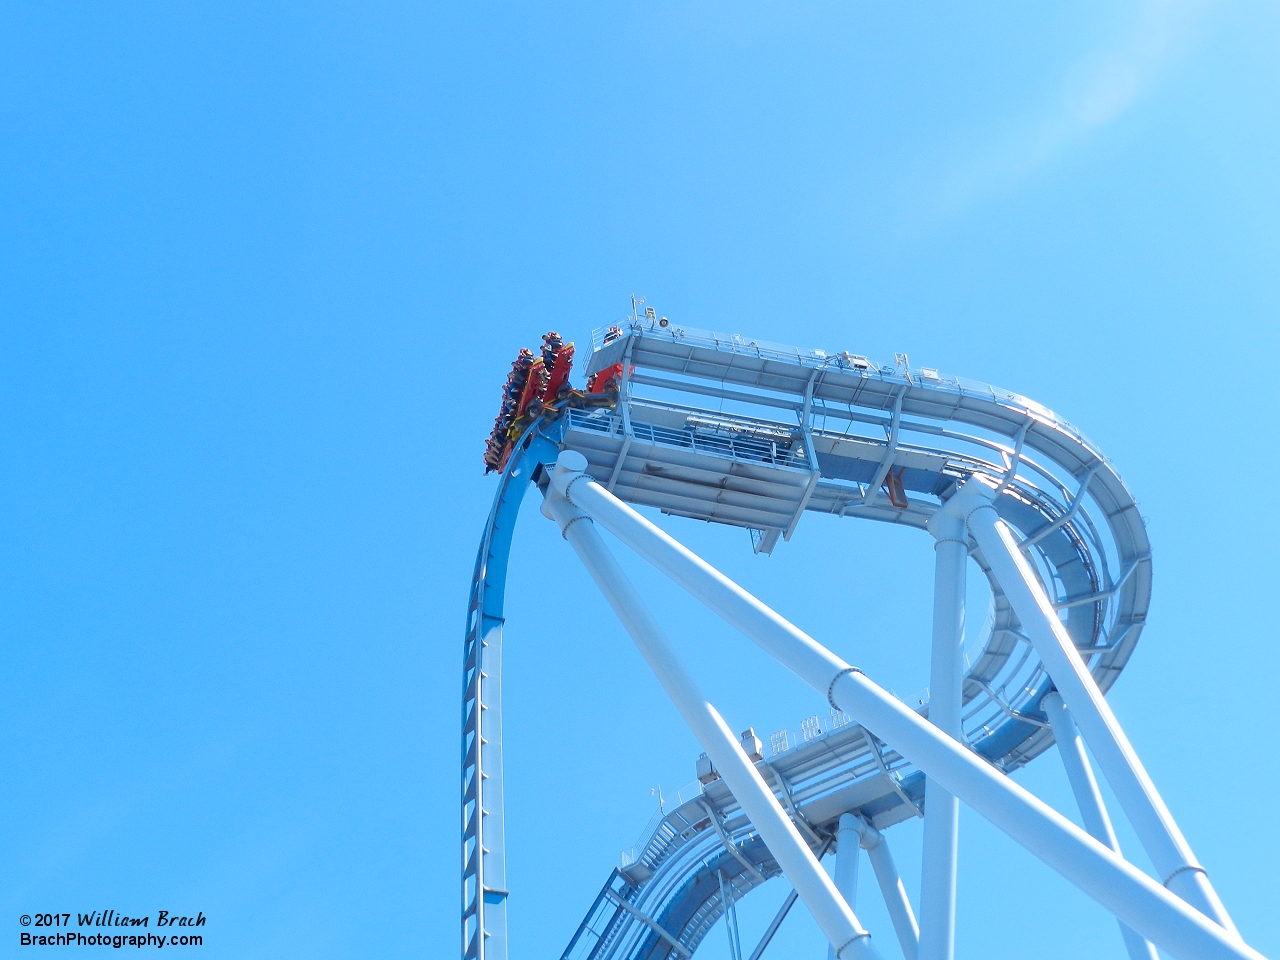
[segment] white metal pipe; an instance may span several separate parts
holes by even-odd
[[[1261,955],[1111,851],[984,761],[929,724],[892,696],[637,513],[580,471],[586,458],[562,453],[560,462],[571,469],[557,472],[552,481],[556,489],[746,636],[886,742],[1075,885],[1171,955],[1186,960],[1224,960],[1228,958],[1261,959]]]
[[[835,886],[851,910],[855,909],[858,878],[861,836],[858,827],[858,818],[850,813],[845,813],[839,818],[836,840],[834,879]],[[835,960],[834,947],[829,947],[829,956],[831,960]]]
[[[561,473],[559,466],[581,463],[584,470],[586,459],[574,451],[563,451],[551,484],[564,496],[737,629],[742,632],[807,682],[822,685],[823,693],[840,660],[760,601],[647,520],[584,473],[576,472],[573,467]]]
[[[880,831],[861,819],[858,823],[861,834],[861,847],[866,850],[901,947],[905,960],[918,960],[919,931],[914,913],[887,842]]]
[[[1010,529],[1000,519],[990,499],[990,489],[972,479],[943,507],[963,514],[973,536],[1054,683],[1073,713],[1077,724],[1164,885],[1238,937],[1238,932],[1176,823],[1075,646]]]
[[[1049,719],[1065,770],[1087,831],[1093,836],[1119,854],[1120,847],[1087,756],[1083,742],[1059,693],[1055,691],[1043,699],[1042,704]],[[1137,932],[1120,922],[1121,935],[1131,960],[1159,960],[1154,947]]]
[[[920,892],[921,911],[919,925],[920,960],[954,960],[959,813],[959,800],[934,777],[927,777],[925,784],[924,822]]]
[[[832,945],[839,960],[881,960],[871,940],[822,867],[713,705],[708,701],[587,516],[560,496],[547,496],[543,510],[555,520],[672,701]]]
[[[841,815],[838,825],[835,870],[835,885],[852,910],[855,904],[858,883],[861,833],[858,828],[859,819],[849,812]]]
[[[1204,960],[1261,956],[1241,941],[1084,832],[1000,772],[919,717],[905,705],[852,668],[829,681],[830,700],[975,809],[979,813],[1092,898],[1171,955],[1182,960]]]
[[[968,537],[963,520],[940,511],[929,521],[928,530],[935,538],[935,582],[928,718],[933,725],[957,741],[962,738],[963,635]],[[959,812],[959,800],[932,777],[927,777],[925,786],[924,829],[922,852],[919,952],[920,960],[954,960]]]

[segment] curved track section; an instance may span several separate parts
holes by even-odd
[[[518,513],[532,474],[540,462],[554,462],[559,452],[555,444],[531,431],[521,439],[500,478],[498,491],[485,527],[474,570],[467,615],[464,648],[462,713],[462,927],[464,960],[505,960],[507,954],[505,840],[502,765],[502,709],[501,686],[505,588],[510,545]]]
[[[621,394],[613,409],[554,409],[525,437],[504,474],[481,548],[468,620],[464,706],[464,937],[473,936],[464,957],[480,957],[491,929],[483,914],[506,909],[499,861],[501,816],[491,802],[495,764],[500,808],[500,759],[481,725],[495,722],[485,684],[499,685],[501,638],[501,587],[514,514],[535,465],[571,448],[587,456],[590,472],[623,500],[669,513],[748,528],[756,551],[770,553],[810,511],[923,528],[933,513],[968,477],[981,474],[998,487],[997,510],[1017,532],[1063,622],[1102,691],[1109,689],[1132,654],[1146,619],[1151,585],[1150,546],[1135,501],[1103,453],[1068,422],[1025,397],[925,368],[875,364],[860,356],[809,351],[642,321],[596,332],[587,373],[621,369]],[[611,876],[564,955],[575,959],[686,957],[731,902],[779,871],[721,783],[713,780],[700,795],[665,814]],[[918,814],[924,776],[861,729],[836,717],[808,719],[800,736],[772,736],[765,774],[817,850],[826,846],[840,813],[857,809],[880,829]],[[1040,703],[1051,688],[1049,678],[979,551],[970,553],[987,575],[994,597],[984,636],[974,645],[964,687],[964,732],[971,748],[1008,773],[1053,744]],[[927,715],[926,693],[908,703]],[[723,895],[716,871],[732,878]]]

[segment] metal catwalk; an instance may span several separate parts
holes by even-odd
[[[519,504],[532,486],[702,745],[698,781],[667,805],[611,874],[563,955],[564,960],[685,960],[722,916],[737,960],[736,903],[758,885],[779,877],[794,890],[746,960],[758,960],[797,898],[813,914],[838,960],[900,952],[908,960],[951,960],[954,936],[958,802],[969,805],[1116,916],[1129,957],[1155,959],[1153,944],[1177,958],[1260,957],[1243,941],[1104,698],[1132,654],[1147,618],[1151,584],[1150,546],[1135,502],[1110,461],[1071,424],[1025,397],[897,360],[891,365],[694,330],[639,316],[594,334],[586,395],[566,387],[572,348],[549,338],[544,354],[557,393],[530,403],[529,355],[511,392],[509,440],[485,458],[501,475],[475,568],[465,639],[462,750],[463,960],[507,960],[501,737],[503,596],[509,547]],[[752,549],[766,554],[791,537],[806,511],[909,525],[931,536],[936,559],[929,695],[902,702],[645,519],[631,505],[746,528]],[[813,687],[822,708],[799,728],[762,739],[728,730],[597,533],[602,526]],[[1078,803],[1084,831],[1017,785],[1007,775],[1056,743]],[[916,910],[898,875],[887,840],[891,826],[913,817],[924,818],[924,858]],[[1158,873],[1149,877],[1122,858],[1085,748],[1086,743]],[[983,572],[994,596],[976,657],[962,656],[967,559]],[[862,849],[887,905],[893,930],[867,932],[850,908]],[[835,855],[834,880],[819,864],[828,852]]]

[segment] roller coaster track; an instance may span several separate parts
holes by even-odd
[[[519,440],[501,476],[475,567],[463,650],[463,960],[506,960],[506,888],[501,752],[503,593],[515,515],[532,481],[545,486],[548,469],[566,449],[586,457],[586,472],[621,501],[663,513],[743,527],[757,553],[768,553],[789,539],[807,512],[899,524],[922,530],[955,492],[972,479],[984,484],[1099,691],[1109,690],[1134,652],[1148,615],[1152,573],[1150,546],[1136,502],[1112,464],[1077,428],[1032,400],[994,387],[898,361],[885,365],[846,353],[832,355],[637,319],[594,332],[587,375],[621,364],[622,382],[615,405],[584,410],[568,402],[550,406]],[[609,877],[563,955],[566,960],[658,959],[691,957],[712,925],[750,891],[782,871],[718,772],[703,758],[699,782],[664,808]],[[841,816],[853,812],[875,833],[922,814],[925,774],[841,711],[833,709],[759,745],[754,764],[817,856],[833,847]],[[982,550],[971,544],[968,553],[987,577],[993,599],[981,636],[970,642],[962,689],[962,744],[1007,775],[1055,744],[1045,700],[1055,689],[1047,669]],[[929,716],[928,694],[905,701],[921,717]]]

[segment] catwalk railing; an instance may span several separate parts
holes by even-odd
[[[626,370],[621,397],[611,410],[553,409],[534,429],[512,460],[524,486],[536,463],[553,460],[558,447],[587,456],[589,473],[625,501],[670,513],[752,528],[753,543],[765,553],[793,531],[801,515],[826,514],[923,527],[956,488],[975,478],[993,490],[999,520],[1015,532],[1029,569],[1100,691],[1108,690],[1130,657],[1143,629],[1150,600],[1150,549],[1136,504],[1111,464],[1075,427],[1026,397],[899,360],[889,366],[849,353],[806,350],[670,325],[629,321],[595,332],[588,374],[620,362]],[[961,740],[1001,771],[1011,772],[1054,743],[1043,701],[1054,687],[1036,642],[1019,618],[982,550],[970,551],[992,588],[987,623],[966,646],[962,689]],[[715,832],[680,830],[670,817],[705,797],[705,789],[671,798],[626,856],[616,880],[636,902],[660,911],[687,910],[674,952],[691,949],[722,894],[697,885],[693,851],[725,849]],[[847,768],[835,776],[842,783],[891,782],[895,817],[916,815],[924,777],[898,751],[863,732],[844,745]],[[505,911],[506,888],[490,891],[477,864],[502,853],[476,832],[492,814],[485,810],[472,819],[464,811],[464,925],[481,913],[487,891]],[[851,726],[818,714],[794,729],[763,736],[767,768]],[[496,505],[477,567],[478,595],[487,611],[496,586],[481,568],[505,570],[506,528]],[[464,798],[493,776],[474,728],[481,713],[473,706],[464,721]],[[472,920],[463,951],[470,957],[505,960],[506,942]],[[664,938],[602,892],[596,913],[610,912],[612,930],[638,922],[658,942]],[[624,956],[623,939],[603,937],[590,951],[593,957]],[[928,717],[928,689],[902,700],[916,714]],[[479,626],[469,620],[467,664],[475,664]],[[803,807],[811,783],[802,777],[793,784]],[[653,870],[646,879],[626,870],[638,864]]]

